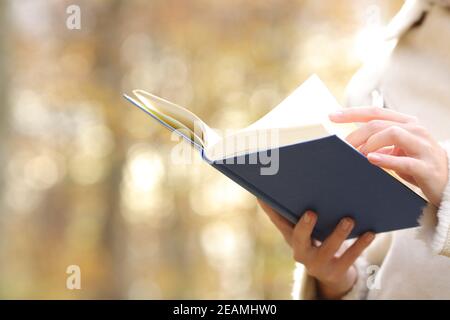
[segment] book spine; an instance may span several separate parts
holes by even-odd
[[[213,167],[220,172],[238,184],[256,197],[262,200],[269,205],[275,210],[292,223],[295,224],[297,223],[299,218],[272,198],[263,192],[248,181],[243,179],[232,171],[228,169],[225,165],[219,164],[213,162],[207,161]]]

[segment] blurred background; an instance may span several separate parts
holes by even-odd
[[[238,128],[248,125],[266,113],[313,73],[317,73],[339,100],[343,99],[345,85],[361,64],[373,55],[372,41],[403,3],[399,0],[284,0],[251,1],[247,0],[105,0],[101,1],[5,0],[0,4],[0,298],[39,298],[76,299],[80,298],[163,299],[169,298],[282,299],[290,297],[293,262],[289,248],[247,192],[205,164],[180,165],[170,162],[170,152],[174,144],[169,133],[123,99],[122,93],[141,88],[187,107],[215,128]],[[81,8],[81,30],[67,29],[67,7],[74,4]],[[79,265],[81,272],[81,290],[67,290],[68,265]]]

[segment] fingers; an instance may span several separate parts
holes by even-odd
[[[348,271],[351,265],[346,265],[351,259],[355,255],[364,250],[366,243],[354,245],[349,253],[346,250],[341,256],[347,255],[346,257],[337,268],[337,262],[342,260],[337,257],[337,253],[340,249],[344,249],[343,244],[351,232],[354,226],[353,220],[349,218],[343,218],[336,227],[329,237],[324,241],[320,247],[316,247],[312,245],[311,236],[316,220],[307,220],[307,212],[295,227],[293,237],[293,242],[294,256],[295,260],[305,265],[309,275],[313,276],[321,282],[331,284],[341,284],[348,281]]]
[[[349,218],[343,218],[336,227],[332,234],[325,240],[319,250],[318,255],[318,259],[322,261],[328,261],[333,258],[338,250],[349,235],[354,226],[353,220]]]
[[[354,280],[349,272],[350,268],[356,259],[373,240],[375,234],[371,233],[367,233],[355,241],[339,258],[336,254],[340,248],[344,249],[343,244],[346,239],[351,232],[354,226],[353,220],[349,218],[345,218],[340,221],[331,235],[324,241],[320,247],[315,247],[311,238],[312,232],[316,224],[317,218],[316,214],[308,210],[301,218],[294,229],[292,237],[292,246],[294,253],[294,259],[304,265],[307,270],[308,274],[316,278],[320,283],[327,284],[328,288],[334,288],[333,291],[346,292],[352,284]]]
[[[353,147],[358,148],[362,145],[373,135],[392,126],[401,125],[400,123],[391,121],[379,120],[373,120],[357,129],[351,133],[346,137],[346,141],[352,145]]]
[[[337,123],[360,122],[367,122],[373,120],[384,120],[405,123],[413,123],[418,121],[415,117],[399,113],[395,111],[389,109],[374,107],[359,107],[357,108],[346,108],[334,113],[329,116],[332,121]]]
[[[396,127],[403,129],[416,137],[416,139],[427,139],[429,135],[426,129],[414,123],[402,123],[390,121],[380,120],[372,120],[362,126],[351,133],[346,137],[346,141],[352,145],[353,147],[358,148],[365,143],[366,143],[369,138],[378,133],[387,130],[391,130],[391,128]]]
[[[373,241],[375,237],[375,234],[371,232],[367,232],[356,240],[338,259],[335,267],[341,271],[341,272],[345,272],[347,270],[353,265],[355,261],[363,252]]]
[[[312,245],[312,241],[311,236],[312,236],[312,232],[317,221],[317,215],[311,211],[307,211],[301,218],[295,227],[293,231],[292,240],[292,246],[294,250],[294,258],[295,260],[304,264],[307,264],[312,253],[316,248]]]
[[[394,171],[408,181],[418,186],[429,200],[435,205],[439,205],[442,199],[442,191],[447,180],[447,155],[441,152],[442,147],[435,140],[425,127],[419,125],[417,118],[386,109],[368,107],[370,108],[351,108],[342,110],[330,115],[331,120],[339,123],[352,122],[367,122],[349,135],[347,141],[365,155],[370,154],[369,161],[374,164]],[[433,178],[429,177],[437,172]]]
[[[368,153],[368,160],[373,164],[386,169],[390,169],[400,174],[411,176],[418,176],[420,177],[424,175],[425,167],[424,169],[421,161],[413,158],[402,156],[396,156],[384,154],[376,153]]]
[[[398,126],[392,126],[371,136],[366,142],[360,149],[363,154],[367,154],[378,150],[385,147],[391,146],[395,146],[402,149],[409,155],[416,155],[420,153],[424,150],[421,139],[409,132],[403,128]]]
[[[385,147],[380,149],[376,151],[378,153],[390,155],[398,155],[396,151],[395,147],[391,146],[392,147]]]
[[[263,210],[268,216],[272,222],[282,234],[285,239],[288,243],[290,245],[291,245],[292,233],[293,233],[294,225],[274,210],[274,209],[264,202],[258,199],[257,201]]]

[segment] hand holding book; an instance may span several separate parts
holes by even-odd
[[[372,107],[365,108],[350,108],[341,110],[330,115],[330,119],[337,123],[348,123],[361,122],[365,124],[347,136],[346,141],[365,155],[372,164],[395,171],[399,176],[420,188],[429,201],[438,208],[441,201],[443,192],[448,180],[447,153],[433,138],[425,128],[420,125],[415,117],[399,113],[392,110]]]
[[[349,218],[343,218],[330,235],[322,244],[312,239],[312,233],[317,221],[317,214],[311,211],[305,212],[302,217],[296,225],[291,223],[276,212],[270,206],[259,200],[260,207],[266,212],[270,219],[283,235],[286,241],[292,247],[294,259],[304,265],[309,275],[314,277],[318,283],[318,287],[321,297],[327,299],[339,299],[352,288],[356,280],[357,276],[356,270],[353,265],[355,261],[370,244],[374,239],[375,235],[370,231],[361,236],[348,248],[342,248],[345,240],[347,238],[354,226],[354,221]]]
[[[330,115],[331,120],[339,123],[354,122],[365,123],[345,138],[354,147],[367,156],[369,161],[378,166],[395,171],[401,177],[419,187],[425,195],[434,205],[439,206],[444,189],[448,181],[447,155],[445,151],[418,122],[416,118],[387,109],[370,107],[343,109]],[[318,280],[318,289],[323,298],[333,299],[342,297],[353,285],[357,277],[356,271],[353,265],[355,261],[370,244],[374,238],[374,234],[370,232],[363,234],[349,248],[343,248],[344,241],[354,227],[355,223],[352,219],[344,218],[338,223],[334,231],[319,245],[312,237],[312,231],[318,219],[317,214],[311,211],[305,212],[299,222],[295,225],[283,218],[264,202],[259,201],[261,206],[292,248],[295,260],[303,264],[310,275]]]

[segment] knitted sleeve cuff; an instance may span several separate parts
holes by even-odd
[[[292,291],[292,298],[295,300],[309,300],[318,299],[318,295],[316,281],[313,277],[307,275],[304,266],[297,262],[294,273],[294,281]],[[368,270],[369,265],[364,257],[359,257],[355,262],[355,266],[357,270],[358,277],[356,282],[350,291],[346,295],[341,298],[344,300],[361,300],[366,299],[368,291]]]
[[[358,277],[356,282],[351,290],[345,295],[340,299],[345,300],[363,300],[367,298],[368,290],[368,269],[369,265],[365,258],[359,257],[355,262],[355,266],[357,270]]]
[[[422,227],[419,231],[418,237],[426,241],[432,249],[434,253],[445,256],[450,257],[450,178],[445,188],[439,209],[430,204],[425,208],[422,215],[419,220]],[[446,149],[447,153],[449,173],[450,173],[450,141],[441,145]]]

